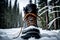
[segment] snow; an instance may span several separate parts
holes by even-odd
[[[27,40],[60,40],[60,30],[43,30],[42,28],[38,28],[40,31],[41,38],[40,39],[30,38]],[[21,29],[22,28],[14,28],[10,29],[0,29],[0,40],[24,40],[26,39],[21,39],[20,35],[18,38],[14,39],[12,38],[15,37],[19,34],[19,33]],[[28,29],[27,30],[31,28],[32,28],[32,27],[30,27],[23,30],[25,30]],[[37,27],[33,27],[33,28],[35,28]],[[22,34],[21,33],[21,35],[22,35]]]
[[[28,31],[27,30],[33,29],[37,29],[40,30],[38,28],[33,26],[29,26],[28,28],[24,28],[23,31],[24,32]]]

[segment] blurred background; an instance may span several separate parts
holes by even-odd
[[[24,23],[24,16],[23,7],[25,7],[28,3],[29,5],[29,0],[0,0],[0,28],[5,28],[3,29],[8,28],[16,28],[23,27]],[[33,3],[37,5],[38,9],[38,13],[37,13],[39,17],[37,17],[37,22],[38,26],[44,29],[48,29],[48,27],[51,29],[60,29],[60,19],[59,18],[53,22],[53,23],[50,28],[48,25],[53,19],[54,19],[58,17],[60,17],[60,0],[32,0]]]

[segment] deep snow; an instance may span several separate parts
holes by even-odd
[[[41,38],[40,39],[30,38],[29,40],[60,40],[60,30],[50,30],[50,31],[49,30],[42,30],[42,28],[38,28],[40,31]],[[0,40],[23,40],[23,39],[20,38],[20,36],[18,38],[15,39],[12,39],[13,37],[16,37],[18,34],[20,32],[21,28],[12,28],[12,29],[0,29]],[[27,29],[30,29],[30,28],[27,28]],[[25,29],[24,29],[25,30]],[[25,39],[24,40],[25,40]]]

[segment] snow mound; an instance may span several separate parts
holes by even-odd
[[[12,40],[6,36],[0,36],[0,40]]]
[[[49,30],[51,31],[47,30],[42,30],[42,28],[38,28],[40,31],[41,38],[37,39],[33,38],[29,38],[29,40],[60,40],[60,30]],[[12,39],[13,36],[14,38],[16,34],[17,36],[21,28],[14,28],[10,29],[0,29],[0,40],[25,40],[20,37],[16,38],[17,39]],[[28,29],[33,28],[31,27],[27,28],[22,30],[30,30]],[[34,28],[36,28],[36,27],[32,27]]]

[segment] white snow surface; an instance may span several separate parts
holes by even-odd
[[[60,30],[44,30],[41,28],[36,28],[40,30],[40,32],[41,38],[39,39],[32,38],[32,37],[27,40],[60,40]],[[21,39],[20,35],[18,38],[14,39],[12,38],[15,37],[19,34],[19,33],[21,29],[22,28],[14,28],[10,29],[0,29],[0,40],[23,40],[25,39]],[[31,25],[31,27],[23,29],[23,30],[27,30],[31,28],[35,28],[37,27],[32,27]],[[22,35],[22,34],[21,33],[21,35]]]

